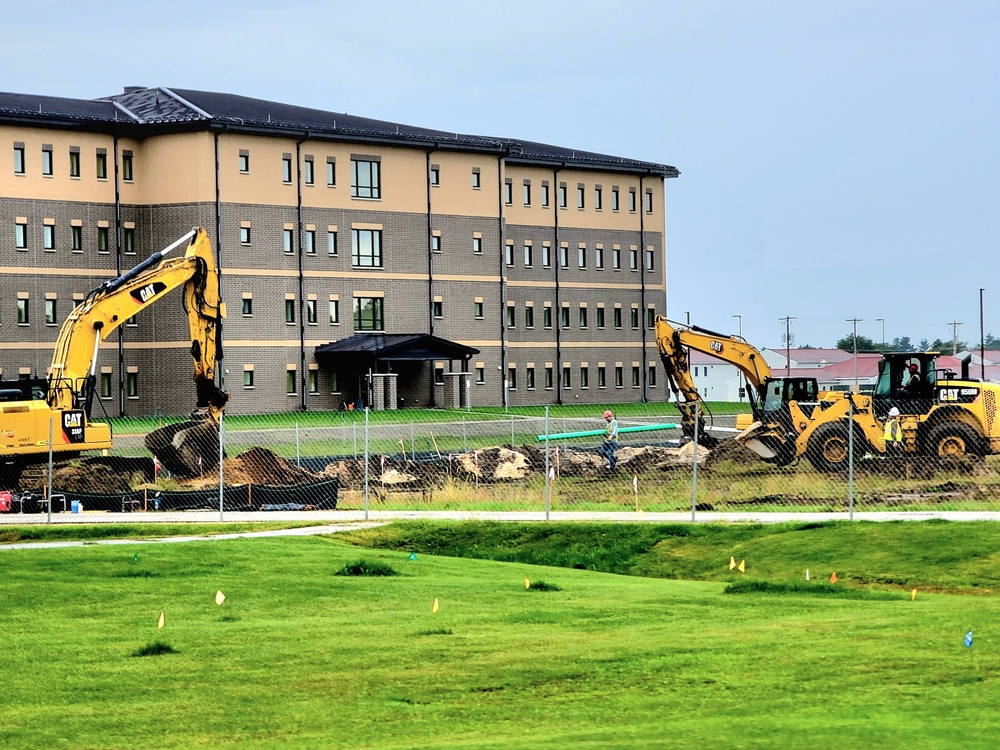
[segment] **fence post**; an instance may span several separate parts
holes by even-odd
[[[515,446],[515,435],[514,418],[512,415],[510,419],[511,431],[511,449],[513,450]]]
[[[849,431],[848,442],[848,466],[849,472],[848,479],[849,501],[849,520],[854,520],[854,430],[853,407],[853,399],[849,397],[849,420],[848,427]]]
[[[224,470],[223,466],[224,446],[223,440],[224,432],[224,413],[220,412],[218,428],[219,434],[219,454],[218,458],[219,468],[219,502],[220,522],[224,522]]]
[[[296,419],[295,424],[295,434],[296,456],[296,465],[301,467],[300,444],[300,440],[299,423]]]
[[[51,523],[52,507],[52,485],[53,463],[53,423],[54,418],[50,414],[49,422],[48,459],[47,494],[48,506],[47,523]]]
[[[369,520],[369,413],[367,408],[365,408],[364,452],[364,520]]]
[[[463,452],[466,453],[468,452],[468,445],[467,441],[466,424],[465,417],[463,414],[462,419],[462,425],[463,447]]]
[[[697,490],[698,446],[699,436],[699,404],[695,401],[694,408],[694,413],[695,417],[694,422],[693,444],[694,448],[693,455],[692,480],[691,522],[696,522]]]
[[[415,458],[415,447],[414,428],[414,424],[411,418],[410,425],[411,452],[411,458]]]
[[[352,421],[353,432],[354,452],[354,457],[356,461],[358,457],[358,449],[357,426],[357,421]]]
[[[547,404],[545,407],[545,485],[545,519],[547,522],[550,518],[550,504],[551,500],[550,493],[551,489],[550,482],[550,463],[549,440],[549,407]]]

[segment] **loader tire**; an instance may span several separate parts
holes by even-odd
[[[836,472],[847,468],[849,459],[849,436],[847,424],[832,423],[820,426],[810,438],[808,444],[806,454],[809,461],[818,471],[827,472]],[[855,451],[859,447],[856,440]]]
[[[982,455],[982,440],[972,427],[960,422],[945,422],[933,428],[928,435],[927,449],[930,454],[939,457],[961,457],[969,455]]]

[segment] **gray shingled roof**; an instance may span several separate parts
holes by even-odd
[[[222,129],[276,134],[293,130],[314,138],[346,139],[361,142],[399,143],[412,146],[482,151],[503,154],[513,163],[598,169],[605,168],[675,177],[680,173],[672,166],[508,138],[495,138],[447,132],[231,94],[184,89],[128,87],[124,93],[95,100],[83,100],[8,93],[0,93],[0,121],[30,121],[43,126],[80,128],[85,125],[142,138],[153,133],[198,129]]]

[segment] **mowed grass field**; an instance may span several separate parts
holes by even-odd
[[[995,747],[1000,606],[992,592],[1000,571],[996,524],[839,524],[743,526],[400,524],[351,534],[353,547],[338,536],[0,551],[0,671],[5,681],[0,705],[0,747],[61,748],[302,747],[306,748]],[[335,575],[343,566],[360,561],[390,566],[400,575],[385,577]],[[748,564],[746,575],[728,569],[731,554]],[[136,656],[159,642],[175,652]],[[525,590],[524,578],[555,590]],[[511,558],[508,563],[443,554]],[[961,641],[970,627],[976,638],[970,650]],[[221,607],[213,599],[220,588],[228,597]],[[556,563],[564,568],[529,564],[526,559]],[[828,582],[834,564],[842,581]],[[734,581],[743,593],[725,593]]]

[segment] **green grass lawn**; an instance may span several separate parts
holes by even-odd
[[[689,535],[663,527],[642,537],[631,525],[550,526],[548,538],[534,525],[522,537],[493,525],[403,525],[388,538],[395,550],[349,547],[339,538],[289,538],[0,552],[3,567],[0,663],[6,686],[0,706],[0,745],[6,748],[262,747],[351,748],[921,747],[993,747],[992,721],[1000,694],[996,597],[968,591],[996,585],[995,524],[870,524],[781,527],[769,533],[755,526],[693,527]],[[563,568],[433,555],[424,552],[436,534],[443,554],[533,548],[533,559],[557,560]],[[595,567],[599,545],[610,549],[604,560],[634,572],[712,579],[699,581],[617,575],[572,567]],[[393,567],[398,576],[354,577],[334,574],[360,559]],[[822,594],[833,562],[848,577],[837,598]],[[728,582],[757,581],[764,590],[724,593]],[[801,571],[810,563],[822,568],[822,579],[805,586]],[[914,583],[952,593],[921,592],[913,603],[905,591]],[[730,554],[749,563],[746,576],[727,569]],[[177,653],[134,656],[158,641]],[[861,580],[854,572],[880,570],[894,581]],[[546,583],[559,590],[525,590],[524,579]],[[969,627],[976,633],[972,651],[961,644]],[[212,601],[219,588],[229,597],[221,608]],[[161,610],[167,626],[155,628]]]

